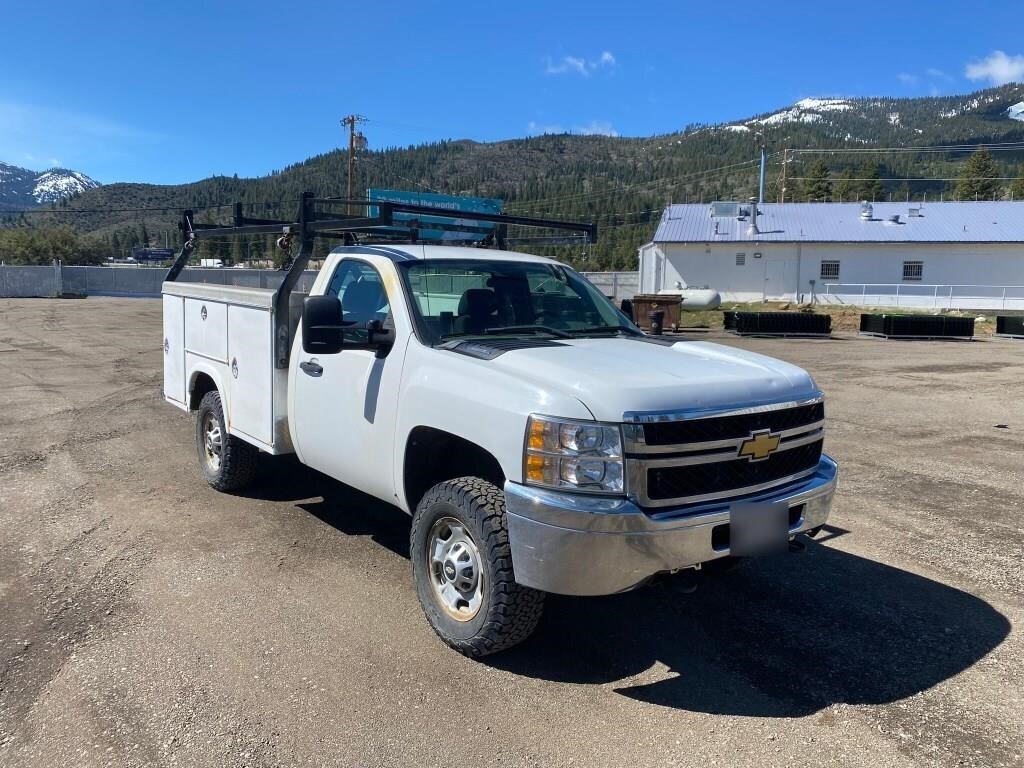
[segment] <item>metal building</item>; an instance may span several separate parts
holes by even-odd
[[[666,209],[652,241],[639,248],[640,294],[685,287],[718,289],[727,301],[778,300],[876,306],[997,309],[1024,309],[1024,202],[834,203],[791,203],[787,204],[720,203],[671,205]]]

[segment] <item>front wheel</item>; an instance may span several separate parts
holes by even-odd
[[[544,593],[515,583],[505,517],[504,494],[500,488],[479,478],[463,477],[438,484],[428,491],[418,505],[412,523],[410,551],[418,597],[429,623],[443,641],[464,655],[478,657],[504,650],[523,641],[534,631],[542,614]]]

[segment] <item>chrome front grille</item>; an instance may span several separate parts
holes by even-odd
[[[739,497],[782,486],[813,474],[820,460],[824,434],[824,404],[820,395],[807,400],[725,410],[653,414],[627,414],[624,435],[629,491],[639,505],[646,507],[677,506]]]

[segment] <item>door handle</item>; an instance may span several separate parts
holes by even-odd
[[[315,361],[305,361],[299,364],[300,369],[307,374],[314,377],[318,377],[322,375],[323,371],[323,367]]]

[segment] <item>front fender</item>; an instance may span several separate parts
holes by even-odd
[[[411,431],[417,427],[430,427],[452,434],[481,447],[496,458],[506,479],[521,483],[523,470],[523,448],[527,418],[532,413],[588,420],[594,416],[580,400],[569,394],[516,378],[484,361],[449,351],[425,347],[414,340],[409,345],[403,376],[394,446],[395,487],[403,508],[409,509],[404,492],[404,453]]]

